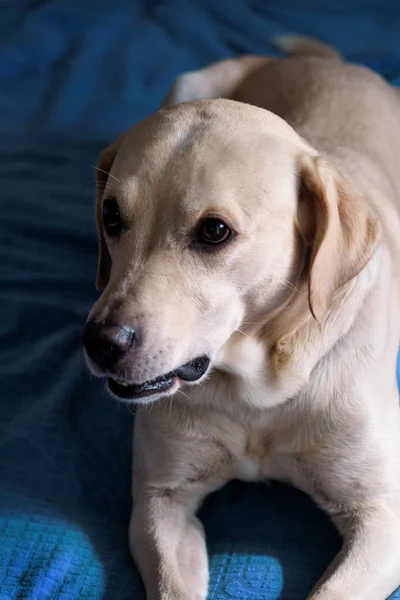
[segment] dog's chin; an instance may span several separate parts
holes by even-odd
[[[172,395],[184,384],[197,383],[206,376],[210,366],[210,358],[206,356],[200,356],[188,362],[174,370],[142,383],[127,382],[110,376],[107,381],[107,386],[112,395],[121,401],[129,403],[140,403],[142,404],[152,402],[163,397]]]

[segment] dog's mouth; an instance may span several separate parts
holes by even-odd
[[[202,356],[190,361],[177,369],[148,381],[140,384],[130,384],[120,383],[112,378],[108,378],[108,386],[111,392],[117,397],[124,400],[136,400],[166,393],[176,387],[179,381],[188,382],[194,382],[200,379],[208,371],[210,360],[207,356]]]

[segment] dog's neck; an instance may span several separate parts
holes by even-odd
[[[366,300],[379,276],[383,276],[381,266],[383,252],[379,249],[360,274],[337,291],[326,319],[322,324],[314,320],[308,308],[306,284],[302,283],[295,298],[286,307],[283,311],[271,320],[269,319],[251,332],[235,332],[221,350],[215,365],[216,369],[226,373],[235,380],[236,386],[247,403],[256,408],[269,408],[280,404],[293,397],[307,386],[312,372],[321,359],[327,356],[339,340],[348,334],[363,311],[369,311]]]

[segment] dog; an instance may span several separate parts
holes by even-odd
[[[148,600],[206,600],[208,584],[208,567],[204,531],[195,513],[205,497],[232,479],[286,481],[307,493],[328,513],[343,537],[343,548],[309,596],[309,600],[384,600],[400,583],[400,414],[395,370],[400,334],[400,94],[379,76],[364,67],[348,64],[329,46],[303,37],[280,38],[284,58],[245,56],[182,75],[173,86],[160,110],[119,137],[100,157],[98,168],[97,217],[99,244],[97,287],[102,293],[90,312],[84,333],[85,357],[94,376],[107,377],[111,395],[139,406],[134,425],[133,506],[129,536],[132,554],[143,579]]]

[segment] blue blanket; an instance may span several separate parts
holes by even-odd
[[[86,315],[95,297],[94,286],[97,246],[93,214],[94,180],[93,168],[98,152],[119,132],[157,108],[172,79],[181,72],[241,52],[273,52],[267,40],[276,34],[294,31],[313,34],[335,44],[348,58],[364,62],[400,84],[400,7],[398,1],[348,2],[237,0],[222,1],[208,0],[3,0],[0,12],[0,358],[0,600],[123,600],[144,599],[143,587],[130,559],[127,544],[127,525],[130,511],[131,413],[106,397],[100,382],[91,380],[83,363],[79,341]],[[209,599],[217,600],[298,600],[304,598],[340,546],[340,539],[328,520],[304,494],[282,485],[260,486],[234,482],[207,500],[200,513],[207,530],[211,575]]]

